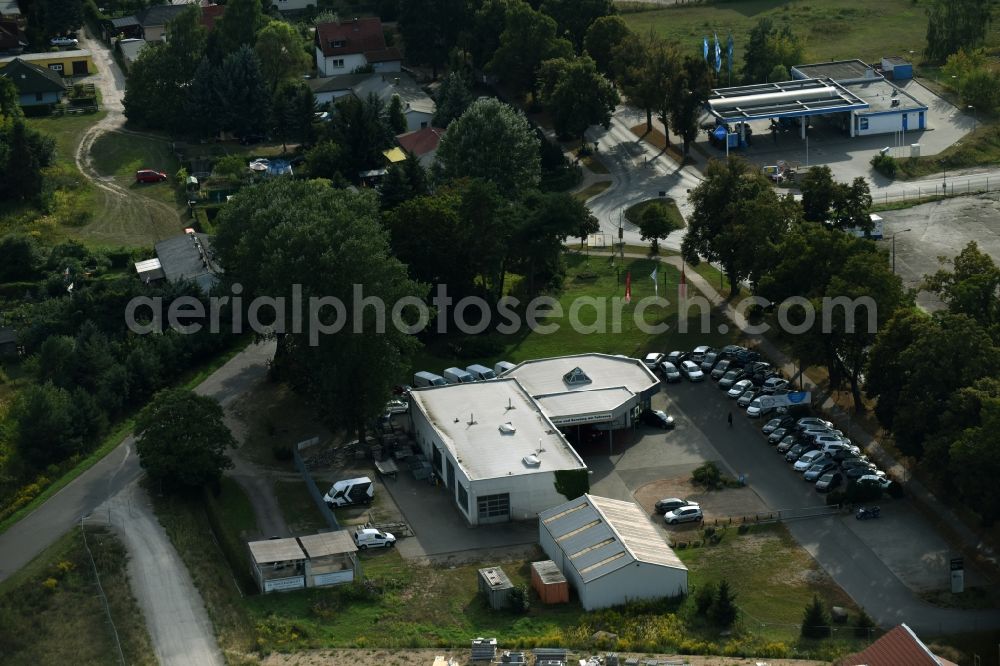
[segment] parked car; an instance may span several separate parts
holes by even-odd
[[[858,447],[854,446],[847,447],[849,448],[835,450],[831,452],[833,458],[839,465],[849,460],[867,461],[867,458],[863,455]]]
[[[767,394],[774,394],[776,390],[784,389],[789,385],[788,381],[778,376],[772,376],[764,381],[762,388],[763,392]]]
[[[708,373],[713,370],[719,359],[718,353],[713,351],[706,354],[700,364],[700,366],[703,372]]]
[[[809,443],[799,442],[792,446],[785,455],[786,462],[791,463],[795,463],[805,454],[816,449],[815,447]]]
[[[834,427],[832,423],[816,417],[802,417],[796,423],[797,430],[805,430],[811,426],[830,428]]]
[[[697,346],[691,353],[689,360],[700,365],[707,354],[715,350],[709,346]]]
[[[875,474],[869,474],[859,477],[856,481],[856,483],[863,484],[873,484],[878,486],[881,490],[885,491],[892,483],[892,481],[886,477]]]
[[[803,476],[805,481],[815,482],[824,474],[829,471],[835,470],[836,466],[835,462],[828,460],[824,460],[817,462],[804,471]]]
[[[664,353],[649,353],[644,358],[643,362],[650,370],[655,370],[660,363],[664,359],[665,355]]]
[[[703,520],[703,514],[700,506],[685,506],[667,512],[664,517],[666,523],[670,525],[674,525],[685,522],[699,522]]]
[[[137,183],[152,183],[161,182],[167,180],[167,176],[166,173],[148,169],[142,169],[137,171],[135,177]]]
[[[723,359],[718,361],[712,369],[710,375],[714,380],[718,380],[724,376],[730,368],[731,362],[729,359]]]
[[[385,413],[392,414],[401,414],[406,413],[409,409],[409,403],[403,400],[395,399],[386,402]]]
[[[745,373],[740,369],[728,371],[719,381],[718,385],[720,389],[727,390],[732,388],[737,383],[745,378]],[[753,383],[748,380],[748,384]]]
[[[828,492],[838,487],[843,481],[842,473],[829,471],[821,476],[814,486],[818,492]]]
[[[763,433],[768,435],[779,428],[786,429],[791,428],[795,424],[795,419],[791,417],[786,416],[784,417],[777,417],[770,420],[764,425],[762,429]]]
[[[704,380],[705,376],[698,365],[692,361],[686,360],[681,362],[681,370],[690,382],[699,382]]]
[[[795,435],[789,434],[782,438],[780,442],[776,446],[776,451],[780,454],[787,454],[795,445],[799,443],[797,438]]]
[[[660,362],[660,368],[664,375],[666,381],[670,383],[681,382],[682,376],[677,367],[673,363],[666,361]]]
[[[393,534],[373,528],[359,528],[353,534],[353,539],[360,550],[365,550],[370,547],[381,547],[390,548],[394,546],[396,538]]]
[[[76,47],[79,43],[76,38],[67,36],[57,36],[50,39],[50,45],[61,47]]]
[[[643,421],[649,425],[664,429],[672,429],[675,424],[673,417],[668,415],[661,410],[647,410],[643,412]]]
[[[676,351],[672,351],[667,355],[666,360],[670,362],[679,367],[681,363],[688,358],[689,354],[688,352]]]
[[[830,458],[822,452],[818,450],[813,450],[803,454],[795,463],[793,466],[794,471],[803,472],[817,462],[830,460]]]
[[[764,410],[759,397],[755,396],[746,408],[746,415],[750,418],[760,418],[762,415]]]
[[[663,514],[687,506],[700,506],[696,503],[688,500],[677,498],[665,498],[656,502],[653,509],[659,514]]]
[[[776,444],[783,440],[788,433],[788,430],[785,428],[779,428],[769,433],[767,440],[770,444]]]
[[[874,476],[874,472],[878,469],[873,465],[865,465],[863,466],[853,466],[845,467],[841,466],[841,470],[845,477],[849,481],[856,481],[867,476]]]
[[[732,385],[727,394],[729,398],[735,399],[748,389],[752,387],[752,382],[748,379],[741,379],[741,380]]]
[[[759,394],[759,390],[754,387],[743,392],[737,399],[737,405],[743,408],[747,408]]]

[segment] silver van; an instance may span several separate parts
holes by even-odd
[[[416,388],[421,388],[446,385],[448,383],[442,376],[426,371],[421,371],[414,374],[413,381],[413,386]]]
[[[507,372],[515,367],[515,364],[505,361],[500,361],[494,365],[494,372],[497,377]]]
[[[477,364],[472,364],[474,365],[467,366],[465,370],[473,376],[475,380],[484,380],[495,379],[496,375],[493,370],[491,370],[487,367]]]
[[[444,370],[443,375],[445,381],[449,384],[469,383],[475,381],[473,375],[463,369],[456,367],[451,367]]]

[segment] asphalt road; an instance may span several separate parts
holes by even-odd
[[[0,535],[0,580],[5,579],[22,567],[106,500],[126,488],[140,476],[141,470],[134,449],[134,440],[130,435],[107,456],[68,485],[30,514]],[[196,388],[197,393],[214,398],[224,406],[265,375],[267,361],[273,357],[274,343],[254,344],[238,354],[209,377]]]
[[[919,633],[929,635],[1000,628],[1000,610],[968,611],[935,607],[921,600],[895,575],[866,542],[865,531],[889,531],[902,542],[922,543],[920,532],[931,528],[914,512],[893,511],[894,502],[882,502],[881,520],[859,523],[850,515],[797,520],[786,523],[790,532],[844,590],[883,627],[905,622]],[[747,418],[713,381],[700,384],[680,383],[667,388],[668,394],[687,422],[707,437],[733,475],[745,474],[751,487],[772,511],[824,505],[824,497],[801,478],[761,436],[759,423]],[[728,426],[726,416],[731,409],[734,413],[733,427]],[[918,560],[924,555],[915,549],[911,558]]]

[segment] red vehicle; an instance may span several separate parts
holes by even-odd
[[[144,169],[136,171],[136,183],[152,183],[161,182],[167,180],[167,175],[164,173],[149,169]]]

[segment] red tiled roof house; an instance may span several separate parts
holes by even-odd
[[[402,57],[398,47],[387,47],[379,17],[369,18],[355,18],[350,21],[340,21],[324,23],[316,25],[315,42],[317,70],[320,76],[334,76],[351,73],[362,66],[371,65],[376,72],[400,72]]]
[[[934,654],[929,649],[906,624],[901,624],[888,632],[863,651],[845,657],[837,662],[837,666],[958,666],[952,662]]]

